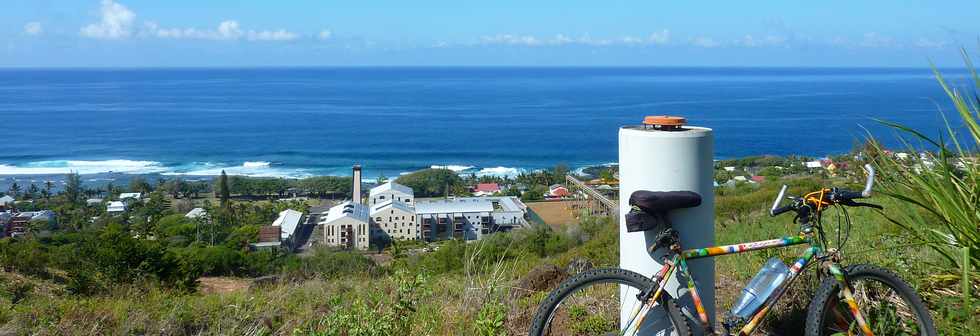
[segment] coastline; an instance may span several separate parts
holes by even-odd
[[[97,186],[126,184],[134,177],[141,177],[149,181],[180,179],[187,181],[209,181],[220,174],[224,170],[228,175],[255,178],[269,178],[300,179],[324,176],[344,177],[349,175],[350,166],[329,167],[316,169],[287,167],[275,162],[257,160],[253,161],[243,161],[237,164],[198,163],[184,164],[165,164],[157,161],[141,160],[113,159],[111,160],[50,160],[33,162],[19,166],[0,163],[0,188],[6,188],[15,182],[21,185],[40,184],[49,181],[61,186],[66,174],[73,172],[78,173],[86,184]],[[512,178],[522,173],[530,173],[553,168],[564,163],[555,161],[554,165],[546,167],[518,167],[501,165],[489,167],[460,164],[437,164],[413,166],[407,165],[405,169],[391,170],[374,169],[366,164],[363,178],[365,182],[373,183],[380,177],[392,178],[426,169],[435,168],[448,169],[465,176],[472,174],[481,177],[505,177]],[[569,172],[586,176],[589,169],[617,166],[618,162],[596,162],[591,164],[568,165]],[[760,154],[733,158],[715,158],[716,162],[725,160],[767,156],[788,157],[783,155]]]

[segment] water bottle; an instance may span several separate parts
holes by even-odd
[[[786,279],[790,273],[789,268],[779,259],[774,257],[768,260],[761,270],[755,275],[744,290],[742,295],[733,307],[731,311],[732,315],[743,319],[747,319],[753,315],[763,304],[769,297]]]

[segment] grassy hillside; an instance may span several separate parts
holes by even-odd
[[[54,277],[43,279],[10,272],[0,273],[0,324],[5,331],[21,334],[56,335],[70,334],[93,335],[122,334],[182,335],[277,334],[359,335],[440,334],[488,335],[524,333],[537,304],[568,270],[569,264],[580,265],[585,261],[599,267],[617,264],[617,226],[608,218],[587,218],[558,230],[542,227],[496,235],[479,243],[444,242],[434,252],[412,255],[399,253],[392,262],[381,266],[361,255],[344,252],[321,251],[308,258],[291,261],[276,280],[237,291],[217,293],[193,293],[149,281],[120,285],[90,295],[72,294]],[[870,210],[851,211],[854,226],[846,245],[849,263],[870,262],[893,269],[923,292],[944,335],[966,333],[964,325],[974,317],[958,309],[957,284],[947,276],[957,272],[930,265],[934,251],[911,243],[901,230]],[[717,240],[718,244],[773,238],[797,232],[790,215],[770,219],[763,211],[775,193],[776,183],[727,191],[717,196]],[[767,258],[776,255],[789,259],[799,254],[798,248],[717,258],[717,272],[722,291],[737,292]],[[779,331],[796,330],[808,295],[790,296],[801,298],[778,309],[768,328]],[[795,180],[792,185],[811,187],[829,181]],[[719,294],[719,307],[727,307],[734,297]],[[831,211],[824,221],[830,231],[837,227]],[[805,294],[813,284],[803,280],[797,290]],[[886,209],[903,206],[892,201],[882,201]]]

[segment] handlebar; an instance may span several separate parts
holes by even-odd
[[[871,197],[875,176],[875,170],[872,165],[868,164],[864,165],[864,167],[867,172],[867,177],[864,188],[861,192],[834,189],[836,194],[833,197],[837,199],[844,200],[852,205],[869,206],[880,208],[879,206],[862,203],[858,203],[851,201],[854,199]],[[787,205],[782,207],[779,206],[784,197],[788,187],[783,185],[770,210],[770,216],[775,216],[794,209],[794,204]],[[847,205],[847,203],[839,203],[843,204]]]
[[[865,198],[871,197],[873,184],[875,179],[875,171],[874,167],[870,164],[865,164],[864,168],[867,172],[867,177],[865,187],[861,193],[861,196]]]
[[[770,215],[775,216],[790,210],[792,206],[787,206],[780,208],[779,205],[784,197],[788,187],[787,185],[783,185],[770,210]]]

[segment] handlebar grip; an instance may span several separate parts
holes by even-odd
[[[863,198],[865,197],[863,193],[862,192],[858,192],[842,190],[837,192],[837,197],[841,199],[848,199],[846,200]]]
[[[789,211],[793,210],[793,206],[791,205],[787,205],[782,207],[771,209],[770,214],[773,217]]]
[[[861,197],[866,198],[871,196],[875,178],[875,171],[874,167],[870,164],[865,164],[864,167],[867,173],[867,177],[866,181],[865,186],[861,193]]]

